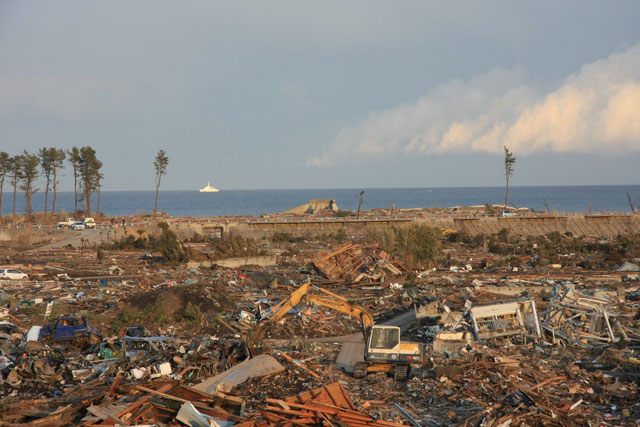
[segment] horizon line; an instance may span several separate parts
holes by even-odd
[[[460,189],[479,188],[505,188],[505,185],[499,186],[495,185],[493,186],[418,186],[396,187],[342,187],[302,188],[248,188],[226,189],[219,189],[219,192],[238,191],[312,191],[335,190],[370,190],[411,189]],[[536,185],[510,185],[509,189],[522,188],[547,188],[570,187],[631,187],[640,186],[640,183],[636,184],[580,184]],[[155,192],[155,189],[141,190],[102,190],[101,193],[118,192]],[[199,192],[199,189],[160,189],[159,192]],[[57,193],[73,193],[73,190],[57,190]],[[44,194],[45,192],[40,189],[33,194]],[[8,191],[4,190],[2,194],[13,194],[13,191]],[[16,194],[24,194],[24,191],[17,191]],[[53,194],[52,189],[48,193]]]

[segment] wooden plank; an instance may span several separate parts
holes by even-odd
[[[331,398],[334,405],[341,408],[345,408],[355,410],[356,408],[345,389],[343,387],[339,382],[335,382],[324,387],[327,392]]]
[[[294,425],[305,426],[317,424],[317,419],[312,419],[303,421],[299,420],[294,420],[283,417],[273,413],[263,413],[263,416],[270,421],[275,422],[279,422],[283,421],[294,424]]]
[[[319,379],[322,377],[310,369],[303,363],[283,352],[281,354],[289,361],[306,372],[313,376],[314,378]]]
[[[149,396],[145,396],[140,399],[136,401],[132,404],[127,407],[117,414],[118,419],[119,418],[123,416],[123,415],[132,411],[144,404],[149,400]],[[169,384],[167,384],[158,389],[159,392],[163,391],[167,391],[171,389],[173,385]]]
[[[292,402],[287,402],[288,405],[294,408],[311,412],[320,412],[335,415],[342,414],[351,416],[351,417],[363,419],[372,420],[370,416],[357,411],[337,407],[327,404],[320,403],[312,401],[305,404],[303,404]],[[278,404],[279,399],[273,399],[267,398],[268,403]],[[286,412],[286,410],[275,408],[278,412]],[[301,411],[290,410],[293,412],[299,412]],[[268,407],[268,409],[274,408],[275,407]]]
[[[111,404],[96,406],[92,405],[87,408],[87,412],[101,419],[101,420],[105,420],[110,416],[117,416],[121,411],[129,406],[128,404],[123,404],[109,403]]]
[[[309,412],[290,409],[283,409],[280,407],[267,405],[265,409],[267,411],[280,413],[282,414],[298,416],[304,417],[308,417],[310,414]]]
[[[119,387],[123,377],[122,373],[119,373],[113,383],[109,390],[108,394],[111,395],[115,394],[115,390]]]
[[[355,406],[351,400],[347,393],[339,382],[335,382],[326,386],[298,394],[297,396],[288,397],[284,400],[288,402],[308,403],[312,401],[316,403],[323,403],[331,405],[338,408],[343,408],[355,410]]]

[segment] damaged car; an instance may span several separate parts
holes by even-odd
[[[69,344],[82,349],[92,345],[100,343],[103,339],[102,335],[96,327],[90,324],[86,316],[72,315],[65,315],[53,320],[47,325],[41,328],[38,337],[38,341],[49,343],[53,345],[60,344]]]

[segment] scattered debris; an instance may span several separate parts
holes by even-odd
[[[0,292],[0,425],[185,425],[231,427],[349,426],[528,425],[634,425],[640,418],[640,282],[637,275],[640,246],[633,232],[622,237],[578,237],[553,231],[534,238],[497,229],[490,235],[453,230],[449,219],[442,237],[443,254],[435,269],[410,271],[379,248],[377,240],[354,228],[353,236],[296,237],[284,235],[256,242],[204,224],[188,238],[189,263],[171,264],[156,252],[150,231],[128,220],[128,234],[120,229],[119,244],[97,249],[58,248],[32,252],[27,246],[0,246],[0,256],[7,264],[26,272],[31,280],[2,280]],[[367,365],[368,375],[360,377],[365,348],[372,346],[374,329],[396,345],[388,352],[397,359]],[[268,353],[249,357],[248,338],[266,322],[263,339]],[[404,364],[408,341],[421,345],[420,363]],[[326,210],[336,220],[341,212],[328,201],[314,201],[314,215]],[[535,227],[535,219],[523,214],[509,223]],[[293,304],[289,296],[306,289],[308,296]],[[304,212],[304,218],[321,223],[321,219]],[[188,228],[188,218],[171,229]],[[496,226],[507,222],[494,217]]]

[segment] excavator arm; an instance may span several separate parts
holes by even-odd
[[[274,323],[281,319],[284,315],[294,307],[298,305],[307,294],[310,286],[310,282],[307,282],[294,291],[285,299],[279,303],[271,309],[270,313],[273,313],[270,318],[270,322]]]
[[[346,299],[339,297],[339,299],[331,298],[315,295],[307,295],[306,300],[315,304],[333,309],[344,314],[347,314],[361,321],[362,327],[364,333],[374,325],[374,320],[370,312],[365,308],[361,306],[349,303]],[[337,296],[333,294],[329,293],[330,295]],[[328,291],[322,290],[324,291],[328,293]]]
[[[367,331],[374,325],[374,319],[370,312],[365,308],[361,306],[349,303],[347,299],[322,288],[314,286],[307,282],[294,291],[285,299],[272,308],[271,310],[246,337],[246,345],[248,350],[252,355],[263,350],[262,340],[269,327],[277,322],[290,310],[296,306],[304,299],[309,302],[325,307],[333,309],[337,311],[357,318],[362,323],[362,331],[366,338]],[[312,288],[324,294],[325,295],[309,294],[310,288]]]

